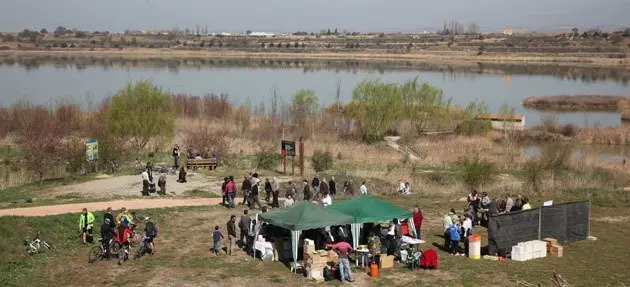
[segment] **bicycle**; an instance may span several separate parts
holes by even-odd
[[[115,163],[112,161],[108,161],[106,164],[106,173],[109,174],[114,174],[119,172],[120,171],[120,167]]]
[[[118,253],[118,265],[122,265],[123,262],[129,260],[130,249],[130,245],[126,244],[128,245],[123,245]]]
[[[145,223],[147,222],[146,217],[142,216],[138,216],[134,225],[131,229],[132,233],[132,237],[130,241],[131,246],[136,247],[134,246],[138,246],[138,244],[142,242],[144,235],[142,231],[142,228],[138,228],[140,223]]]
[[[98,246],[95,246],[90,249],[88,259],[88,263],[93,263],[100,260],[105,259],[110,259],[113,254],[117,254],[119,251],[119,245],[112,237],[107,244],[109,248],[109,255],[106,246],[107,245],[102,243],[102,239],[103,238],[99,238],[98,241],[101,242]]]
[[[39,253],[41,248],[50,249],[52,249],[52,245],[51,245],[44,241],[40,239],[39,240],[40,232],[37,232],[37,234],[34,240],[30,241],[29,241],[28,237],[24,242],[25,247],[26,245],[26,250],[29,255],[33,255]]]
[[[149,253],[147,254],[152,254],[152,250],[151,250],[149,242],[148,242],[150,238],[145,236],[144,235],[142,243],[138,250],[136,252],[134,256],[134,260],[135,258],[136,260],[143,256],[144,254]]]

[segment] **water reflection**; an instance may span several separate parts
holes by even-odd
[[[473,77],[477,74],[526,75],[548,75],[563,80],[587,83],[593,83],[605,81],[612,81],[627,86],[630,82],[630,70],[620,67],[582,67],[555,65],[535,64],[521,65],[513,64],[491,63],[454,64],[400,60],[372,60],[368,61],[356,60],[276,59],[249,59],[245,58],[237,59],[181,58],[145,58],[141,59],[120,57],[72,56],[67,55],[59,56],[44,55],[46,56],[0,56],[0,66],[12,66],[17,65],[27,70],[35,70],[44,65],[53,65],[64,68],[68,65],[85,67],[90,66],[96,66],[104,69],[116,67],[147,67],[158,68],[167,67],[170,72],[177,73],[180,68],[225,67],[288,69],[301,68],[305,74],[326,70],[343,71],[355,74],[368,71],[383,74],[387,71],[412,71],[441,72],[446,77],[454,79],[461,77]]]
[[[600,161],[613,163],[614,162],[621,162],[630,156],[630,147],[626,146],[617,146],[595,145],[584,145],[580,144],[562,143],[567,147],[571,148],[574,160],[582,158],[594,158]],[[555,147],[558,144],[547,144],[531,143],[522,147],[522,155],[529,158],[539,155],[542,149]]]

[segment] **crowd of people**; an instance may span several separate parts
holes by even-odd
[[[467,197],[467,206],[462,214],[458,215],[455,209],[451,209],[449,213],[445,215],[443,219],[444,243],[444,249],[449,251],[454,255],[465,255],[467,247],[467,238],[471,235],[475,235],[475,226],[487,226],[490,216],[531,209],[532,207],[527,197],[517,196],[515,201],[509,193],[504,194],[504,199],[492,200],[486,192],[482,192],[480,196],[477,190],[472,190]],[[459,245],[463,241],[465,249],[463,251]]]
[[[299,184],[289,181],[286,185],[284,195],[284,199],[282,207],[286,208],[290,207],[303,200],[313,202],[323,206],[328,206],[332,204],[332,196],[337,195],[337,184],[333,176],[328,181],[325,177],[321,179],[316,175],[310,182],[305,179]],[[240,184],[240,191],[244,200],[239,205],[245,205],[252,209],[256,208],[261,209],[265,207],[270,208],[280,208],[280,183],[276,177],[271,178],[267,177],[262,181],[258,173],[249,173],[243,177],[243,181]],[[233,175],[224,178],[221,189],[223,199],[221,203],[229,208],[235,208],[236,205],[235,200],[239,189]],[[360,189],[363,194],[367,194],[367,188],[364,182]]]
[[[121,248],[121,250],[128,250],[135,230],[138,227],[139,219],[135,211],[129,211],[124,207],[114,216],[112,207],[108,207],[103,217],[103,222],[100,228],[101,242],[105,250],[106,258],[110,258],[110,241],[115,241]],[[84,208],[79,218],[79,226],[81,233],[82,244],[93,243],[93,234],[95,219],[93,213]],[[145,221],[144,235],[143,239],[147,245],[148,254],[153,254],[155,251],[153,240],[158,234],[158,230],[156,225],[149,217],[145,217],[141,220]]]

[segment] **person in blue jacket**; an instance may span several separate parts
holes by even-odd
[[[449,227],[448,231],[450,236],[451,244],[452,255],[460,255],[459,252],[460,231],[460,229],[456,222],[452,222],[454,223]]]

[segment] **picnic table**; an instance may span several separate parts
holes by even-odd
[[[206,168],[210,170],[216,169],[218,165],[217,163],[217,159],[215,158],[212,158],[208,159],[188,159],[187,162],[187,168],[190,170],[196,170],[200,168]]]

